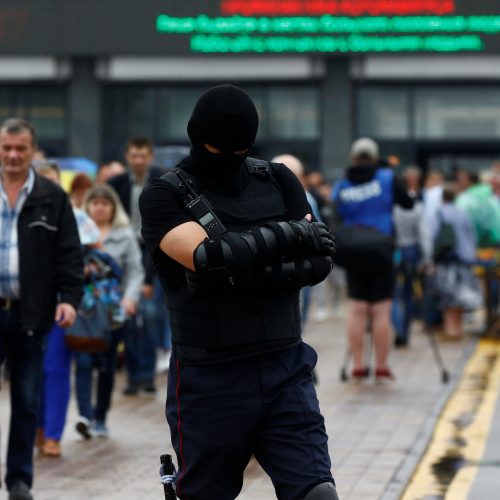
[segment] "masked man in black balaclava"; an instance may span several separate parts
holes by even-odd
[[[229,85],[223,85],[212,89],[203,95],[196,105],[188,125],[188,134],[192,143],[191,156],[194,175],[201,180],[209,183],[217,189],[235,194],[241,192],[245,187],[249,177],[248,171],[244,166],[244,162],[255,139],[258,127],[258,117],[256,108],[250,98],[239,89]]]
[[[285,166],[247,157],[258,130],[258,114],[250,97],[238,87],[222,85],[208,90],[198,100],[188,125],[188,132],[192,145],[190,156],[160,179],[154,179],[141,195],[142,230],[166,293],[172,323],[173,349],[169,374],[166,412],[179,468],[176,480],[178,498],[233,500],[241,490],[244,470],[253,454],[272,479],[278,499],[337,500],[327,446],[327,437],[311,375],[317,360],[315,351],[301,340],[299,302],[299,288],[321,282],[330,273],[334,248],[333,237],[322,223],[312,221],[304,190],[295,176]]]

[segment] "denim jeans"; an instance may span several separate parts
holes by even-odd
[[[301,303],[301,323],[303,327],[306,324],[308,319],[311,300],[312,290],[312,286],[308,286],[301,289],[301,295],[300,293]]]
[[[398,282],[396,288],[395,300],[393,301],[392,312],[392,318],[396,333],[396,338],[403,341],[408,341],[410,323],[413,317],[413,288],[417,267],[420,257],[420,252],[418,246],[401,247],[401,260],[398,271]]]
[[[169,314],[166,305],[166,297],[158,276],[155,276],[154,281],[154,294],[152,300],[149,302],[153,303],[144,308],[149,311],[145,314],[149,322],[150,321],[153,334],[156,338],[157,346],[165,350],[171,350],[171,328]],[[151,310],[151,306],[154,307],[154,311],[148,312]]]
[[[43,364],[46,336],[43,332],[22,331],[19,322],[20,309],[18,302],[8,311],[0,310],[0,351],[4,351],[10,367],[10,389],[11,411],[10,427],[7,454],[6,484],[9,490],[17,482],[21,481],[31,487],[33,480],[33,450],[37,425],[42,383]]]
[[[96,420],[104,423],[106,420],[107,413],[111,407],[111,402],[117,362],[117,347],[121,340],[125,339],[130,327],[128,321],[123,327],[112,331],[110,344],[108,349],[103,353],[96,354],[82,353],[76,353],[76,389],[77,401],[80,414],[90,420]],[[95,408],[93,407],[92,388],[93,390],[93,368],[98,368],[98,377]]]
[[[153,381],[155,377],[157,346],[166,349],[170,349],[171,345],[171,333],[169,320],[164,291],[157,276],[155,276],[154,283],[154,293],[151,299],[141,299],[136,320],[137,327],[136,336],[129,336],[126,342],[126,350],[132,350],[137,353],[137,363],[133,365],[127,362],[127,367],[130,384],[139,384],[146,381]]]

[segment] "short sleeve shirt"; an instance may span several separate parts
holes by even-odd
[[[142,217],[142,235],[152,253],[156,269],[163,283],[175,287],[185,282],[184,273],[184,268],[168,257],[159,250],[159,245],[164,236],[170,231],[181,224],[194,220],[184,207],[182,194],[175,184],[167,181],[163,178],[155,178],[144,189],[139,200],[139,204]],[[279,185],[289,213],[289,220],[299,220],[312,211],[302,186],[297,178],[288,168],[281,164],[273,164],[273,170],[275,178]],[[179,166],[190,164],[186,158]]]

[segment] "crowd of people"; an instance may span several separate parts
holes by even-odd
[[[122,358],[129,381],[123,392],[128,396],[156,394],[155,377],[160,363],[167,370],[171,346],[170,329],[164,295],[141,236],[138,198],[143,187],[151,177],[161,175],[162,171],[152,166],[153,145],[145,138],[130,139],[125,149],[126,166],[116,162],[103,165],[95,179],[81,172],[73,177],[67,197],[61,187],[61,173],[57,164],[44,158],[37,149],[35,129],[23,119],[10,119],[1,126],[1,190],[0,257],[2,261],[0,283],[0,365],[5,360],[5,376],[10,379],[12,402],[6,481],[12,499],[31,498],[33,445],[45,457],[59,457],[71,391],[72,366],[79,417],[73,424],[84,439],[109,436],[106,419],[111,403],[118,357]],[[102,330],[105,348],[71,343],[67,339],[82,337],[88,329]],[[25,253],[29,244],[29,252],[37,252],[39,259]],[[51,308],[57,303],[57,311],[52,313]],[[38,268],[36,262],[47,263]],[[97,373],[97,384],[93,374],[95,369]]]
[[[140,234],[141,223],[138,208],[138,196],[151,177],[162,175],[163,170],[152,166],[153,144],[146,138],[133,138],[126,144],[125,153],[126,166],[116,161],[101,166],[94,181],[85,173],[76,174],[70,183],[69,194],[85,253],[93,264],[92,252],[97,249],[110,258],[118,270],[118,302],[112,312],[112,319],[107,348],[104,352],[71,352],[64,341],[64,334],[56,324],[49,335],[45,364],[45,379],[52,382],[47,382],[44,394],[51,395],[42,399],[43,417],[38,431],[36,444],[41,453],[48,456],[60,456],[60,445],[70,393],[69,382],[71,359],[75,358],[75,391],[80,415],[75,425],[77,431],[86,439],[109,436],[105,418],[110,407],[118,356],[121,352],[129,381],[123,392],[127,396],[156,394],[155,377],[157,365],[157,354],[163,355],[163,368],[167,369],[170,350],[170,329],[164,295],[153,268],[149,253]],[[60,175],[56,164],[40,159],[35,162],[36,172],[60,184]],[[57,398],[55,388],[60,385],[64,397]],[[97,370],[97,384],[94,391],[93,370]],[[86,265],[86,284],[91,282]],[[49,428],[53,423],[57,428],[53,431]]]
[[[345,273],[347,288],[346,328],[349,347],[353,360],[352,379],[361,380],[369,376],[370,370],[364,355],[365,331],[370,331],[375,353],[375,374],[378,381],[394,379],[394,375],[387,365],[391,342],[398,348],[409,347],[414,319],[420,319],[424,329],[435,331],[442,340],[459,340],[464,338],[464,322],[473,312],[485,307],[498,310],[498,295],[496,283],[480,282],[481,266],[495,264],[495,250],[500,244],[500,168],[497,162],[484,172],[458,166],[446,174],[439,170],[424,171],[416,165],[401,166],[398,161],[392,164],[380,155],[378,146],[371,138],[361,138],[352,144],[349,164],[344,177],[331,185],[323,181],[319,172],[311,172],[304,183],[320,208],[323,217],[337,235],[337,262],[342,268],[335,269],[331,276]],[[322,288],[318,308],[323,311],[325,284],[333,283],[330,279],[314,288]],[[343,292],[338,288],[327,293],[337,303]],[[487,263],[480,252],[489,248]],[[302,306],[310,306],[307,299]]]
[[[317,383],[314,372],[315,354],[299,343],[301,326],[307,324],[311,302],[315,303],[315,318],[320,321],[346,301],[346,337],[352,360],[352,380],[361,381],[372,374],[364,352],[367,328],[374,344],[374,375],[380,383],[396,378],[389,365],[390,346],[409,347],[415,318],[421,319],[426,328],[442,329],[444,338],[461,339],[464,335],[464,314],[484,306],[485,293],[477,277],[478,250],[500,246],[500,165],[482,173],[457,167],[450,177],[437,170],[425,172],[416,165],[400,166],[383,158],[375,141],[363,137],[352,144],[345,174],[332,184],[318,171],[308,171],[299,158],[285,153],[265,162],[244,164],[257,130],[256,110],[247,95],[232,86],[220,86],[202,96],[187,127],[192,144],[191,156],[181,163],[194,188],[198,176],[229,229],[222,241],[186,216],[172,176],[164,180],[165,169],[154,166],[153,144],[147,138],[130,138],[124,149],[124,164],[114,160],[101,166],[94,179],[80,172],[72,179],[67,198],[62,190],[59,166],[37,153],[36,131],[26,120],[8,119],[0,128],[0,329],[0,366],[4,360],[11,385],[12,405],[6,481],[11,500],[31,500],[33,446],[46,457],[59,457],[73,380],[79,415],[74,427],[84,439],[109,437],[107,416],[111,408],[116,368],[120,356],[128,376],[124,396],[154,395],[159,353],[165,357],[162,364],[167,369],[171,350],[171,327],[180,346],[174,356],[175,370],[170,369],[167,412],[174,442],[178,446],[178,412],[182,404],[174,398],[182,366],[192,378],[194,398],[214,374],[213,363],[240,361],[230,370],[244,381],[254,369],[249,351],[274,369],[273,351],[283,351],[283,362]],[[311,481],[327,493],[316,498],[335,498],[322,419],[308,378],[304,396],[312,401],[309,426],[317,434],[324,475]],[[213,106],[221,98],[234,100],[235,107],[250,124],[233,136],[224,129],[225,111]],[[256,311],[274,326],[256,345]],[[195,441],[185,451],[196,464],[202,450],[215,443]],[[92,330],[101,332],[93,344],[70,345],[68,336],[85,337]],[[311,485],[280,477],[282,491],[295,487],[307,492]],[[499,293],[496,287],[488,292],[489,307],[498,307]],[[333,241],[327,227],[336,234],[337,252],[331,274]],[[34,257],[24,252],[28,248],[39,253],[44,265],[36,266]],[[223,313],[213,300],[220,295],[229,304]],[[234,491],[238,491],[241,470],[234,470]],[[209,205],[200,221],[209,220],[213,210]],[[294,309],[300,287],[301,315]],[[227,369],[216,382],[225,388]],[[241,344],[232,335],[239,324]],[[229,294],[222,276],[227,274],[231,287]],[[259,453],[268,460],[265,441]],[[183,479],[194,472],[181,468]],[[251,296],[253,309],[243,304]],[[197,416],[206,419],[206,409]],[[210,129],[204,123],[214,119]]]

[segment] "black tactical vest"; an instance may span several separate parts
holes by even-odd
[[[290,290],[278,291],[230,289],[215,293],[205,294],[193,293],[186,286],[174,290],[166,288],[167,299],[172,329],[172,338],[174,343],[210,350],[248,346],[249,351],[255,350],[257,344],[279,341],[292,341],[300,339],[301,327],[299,307],[299,292]],[[282,221],[287,220],[288,211],[279,186],[272,174],[270,164],[249,159],[247,161],[251,175],[246,189],[239,196],[229,196],[214,192],[208,186],[195,184],[197,192],[205,195],[219,218],[228,230],[240,232],[262,225],[269,221]],[[170,182],[174,179],[169,174]]]

